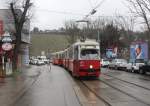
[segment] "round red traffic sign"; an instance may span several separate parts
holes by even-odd
[[[2,49],[6,51],[8,51],[12,49],[13,47],[11,43],[6,43],[2,44]]]

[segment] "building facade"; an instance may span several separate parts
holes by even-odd
[[[13,16],[10,9],[0,9],[0,42],[1,40],[0,45],[0,64],[2,68],[3,63],[3,59],[2,59],[5,52],[8,56],[9,54],[12,58],[13,54],[13,49],[9,51],[7,51],[7,52],[2,49],[3,42],[2,41],[3,34],[6,32],[10,32],[8,33],[12,36],[13,33],[15,33],[15,26]],[[20,52],[18,54],[18,67],[21,68],[21,67],[29,65],[29,52],[30,36],[30,20],[29,20],[27,21],[26,21],[23,27],[21,38],[22,42],[20,49]],[[19,14],[19,11],[21,14],[21,10],[17,10]],[[12,61],[11,58],[10,60]]]

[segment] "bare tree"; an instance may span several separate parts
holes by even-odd
[[[128,6],[131,12],[134,16],[138,18],[141,18],[145,21],[141,23],[144,23],[147,27],[147,29],[150,34],[150,22],[149,24],[150,16],[149,18],[150,12],[150,0],[126,0],[129,4],[129,6]],[[149,39],[149,36],[148,37]]]
[[[131,12],[131,13],[135,15],[135,17],[139,17],[143,19],[144,20],[143,24],[147,26],[147,31],[146,29],[147,34],[145,35],[147,35],[148,43],[149,46],[148,46],[150,50],[150,22],[149,24],[150,16],[149,18],[150,12],[150,0],[125,0],[131,5],[128,6]],[[150,52],[149,55],[150,57]]]
[[[96,39],[98,39],[98,31],[99,33],[100,43],[101,47],[101,51],[102,55],[105,55],[107,47],[108,48],[112,48],[117,46],[118,47],[122,46],[120,44],[120,40],[119,42],[120,35],[118,26],[114,24],[113,20],[108,18],[109,17],[101,17],[97,19],[92,22],[91,21],[91,25],[89,27],[91,31],[89,32],[92,32],[90,36],[95,36]]]
[[[17,59],[19,51],[19,50],[21,43],[21,36],[24,23],[29,19],[29,12],[30,8],[32,5],[31,0],[12,0],[10,3],[10,8],[12,12],[14,20],[15,26],[15,30],[17,31],[13,34],[17,37],[16,38],[14,51],[13,62],[13,70],[16,70],[17,68]]]
[[[78,28],[78,24],[76,22],[72,21],[69,21],[65,22],[65,30],[67,34],[67,39],[69,44],[71,44],[75,42],[79,36],[80,29]]]
[[[116,14],[114,19],[114,23],[119,27],[117,28],[124,29],[127,31],[129,30],[132,31],[134,30],[135,23],[136,17],[132,16],[125,16],[118,14]]]
[[[128,45],[133,39],[133,34],[135,23],[136,17],[130,16],[124,16],[117,14],[116,15],[114,19],[114,22],[117,27],[118,25],[118,27],[120,30],[121,35],[121,39],[125,39],[124,40]]]

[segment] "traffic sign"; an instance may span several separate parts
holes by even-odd
[[[3,44],[4,43],[8,42],[12,42],[12,40],[11,36],[3,36],[2,39]]]
[[[4,51],[8,51],[12,49],[13,47],[11,43],[4,43],[3,45],[2,43],[2,48]]]

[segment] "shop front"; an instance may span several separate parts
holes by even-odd
[[[12,65],[13,51],[12,36],[8,34],[10,33],[5,33],[1,36],[0,51],[0,77],[5,77],[5,76],[13,74],[12,73]]]

